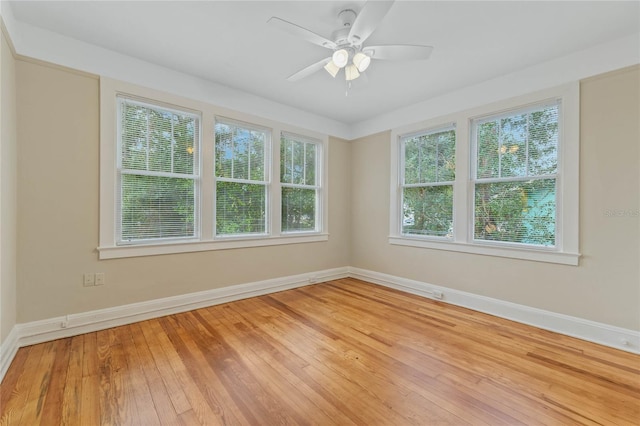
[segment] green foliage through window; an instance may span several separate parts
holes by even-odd
[[[402,233],[410,235],[425,235],[451,238],[453,231],[453,182],[455,178],[455,130],[451,128],[402,138],[402,145],[404,162],[403,177],[402,222]]]
[[[553,104],[507,115],[474,121],[476,156],[476,166],[474,238],[478,240],[500,241],[543,246],[554,246],[556,230],[556,185],[558,138],[558,124],[559,104]]]
[[[261,234],[266,233],[267,185],[266,154],[268,147],[268,131],[257,129],[234,122],[218,121],[215,126],[215,164],[216,186],[215,190],[216,204],[216,235]]]
[[[317,231],[317,215],[319,187],[318,177],[319,155],[319,144],[291,135],[283,135],[281,139],[280,154],[281,170],[280,177],[282,189],[282,215],[281,228],[283,232]]]
[[[119,242],[154,239],[194,237],[196,233],[195,224],[195,186],[198,164],[197,160],[199,137],[199,117],[193,114],[159,107],[119,97],[119,164],[118,175],[120,188],[119,217]]]

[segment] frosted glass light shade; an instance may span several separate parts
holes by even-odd
[[[341,68],[345,67],[348,61],[349,57],[349,53],[345,49],[342,49],[335,51],[332,56],[332,60],[335,65],[339,68]]]
[[[345,69],[345,76],[347,81],[349,81],[354,80],[360,76],[360,74],[356,66],[352,64],[348,65]]]
[[[329,61],[324,67],[324,68],[331,76],[335,78],[340,69],[333,61]]]
[[[365,54],[361,52],[359,52],[354,56],[353,61],[354,65],[356,66],[359,72],[363,72],[367,69],[370,64],[371,60],[371,58]]]

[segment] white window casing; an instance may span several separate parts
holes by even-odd
[[[526,95],[392,130],[391,135],[391,182],[390,233],[389,242],[393,244],[546,262],[577,265],[579,260],[578,224],[579,194],[579,85],[578,82]],[[452,238],[445,239],[419,235],[402,234],[402,178],[403,174],[402,141],[407,135],[418,134],[449,125],[455,122],[456,134],[456,172],[454,184],[453,209],[454,222]],[[553,176],[530,176],[528,169],[525,175],[511,178],[483,179],[477,178],[477,147],[474,141],[476,127],[480,123],[538,110],[547,105],[558,105],[558,126],[557,171]],[[498,241],[485,241],[474,237],[474,196],[476,184],[506,181],[526,181],[546,178],[556,180],[555,205],[556,209],[555,236],[553,244],[521,243]]]
[[[174,95],[106,78],[100,78],[100,227],[98,252],[101,259],[154,255],[313,242],[328,240],[328,223],[327,219],[328,193],[326,174],[328,146],[328,137],[323,135],[257,117]],[[264,185],[266,199],[264,232],[216,235],[215,222],[216,201],[215,190],[217,179],[215,175],[215,120],[244,126],[264,133],[267,139],[264,148],[264,179],[240,179],[235,181],[249,184]],[[119,104],[123,99],[150,108],[186,114],[198,118],[199,147],[193,147],[196,158],[192,174],[172,173],[179,170],[129,170],[123,167],[120,153]],[[121,239],[120,202],[122,176],[134,174],[173,178],[194,179],[194,226],[192,235],[182,235],[176,238]],[[319,199],[318,223],[314,231],[299,233],[282,233],[280,229],[280,137],[282,133],[296,134],[318,143],[321,159],[319,163]],[[165,130],[165,135],[168,141],[171,130]]]

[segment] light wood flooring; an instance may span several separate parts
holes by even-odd
[[[343,279],[21,348],[0,387],[0,425],[112,425],[127,424],[150,425],[248,424],[259,425],[306,424],[331,425],[408,425],[412,424],[535,425],[637,425],[640,421],[640,357],[465,309],[392,290],[353,279]]]

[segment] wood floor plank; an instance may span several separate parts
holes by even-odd
[[[201,309],[20,349],[0,386],[0,425],[157,425],[269,425],[273,424],[364,425],[422,425],[426,424],[473,425],[640,425],[640,356],[605,347],[466,309],[348,278]]]
[[[100,406],[100,369],[98,365],[98,356],[97,333],[85,333],[83,341],[82,371],[81,392],[80,415],[80,425],[95,425],[99,424],[102,417]]]
[[[134,346],[139,358],[139,362],[151,395],[153,405],[145,408],[151,410],[155,410],[160,425],[174,425],[178,423],[178,414],[177,414],[160,372],[150,351],[141,328],[145,326],[145,322],[129,325]]]
[[[34,370],[27,372],[32,374],[31,385],[28,396],[22,411],[22,415],[18,424],[23,425],[30,425],[39,424],[42,417],[42,411],[43,405],[47,397],[47,393],[51,379],[52,369],[56,355],[55,349],[59,342],[53,341],[44,344],[44,350],[37,366]]]
[[[69,357],[62,401],[62,413],[61,424],[68,425],[80,425],[81,414],[83,367],[84,343],[84,334],[70,338]]]
[[[14,382],[6,382],[4,381],[0,384],[2,395],[9,395],[6,401],[0,407],[1,412],[0,419],[0,425],[15,425],[19,423],[23,413],[29,393],[35,379],[34,375],[36,372],[41,358],[44,351],[45,345],[38,345],[28,348],[21,348],[18,352],[28,349],[25,353],[26,358],[22,364],[12,364],[7,372],[7,376],[11,375],[19,378]],[[24,369],[18,371],[21,366]]]

